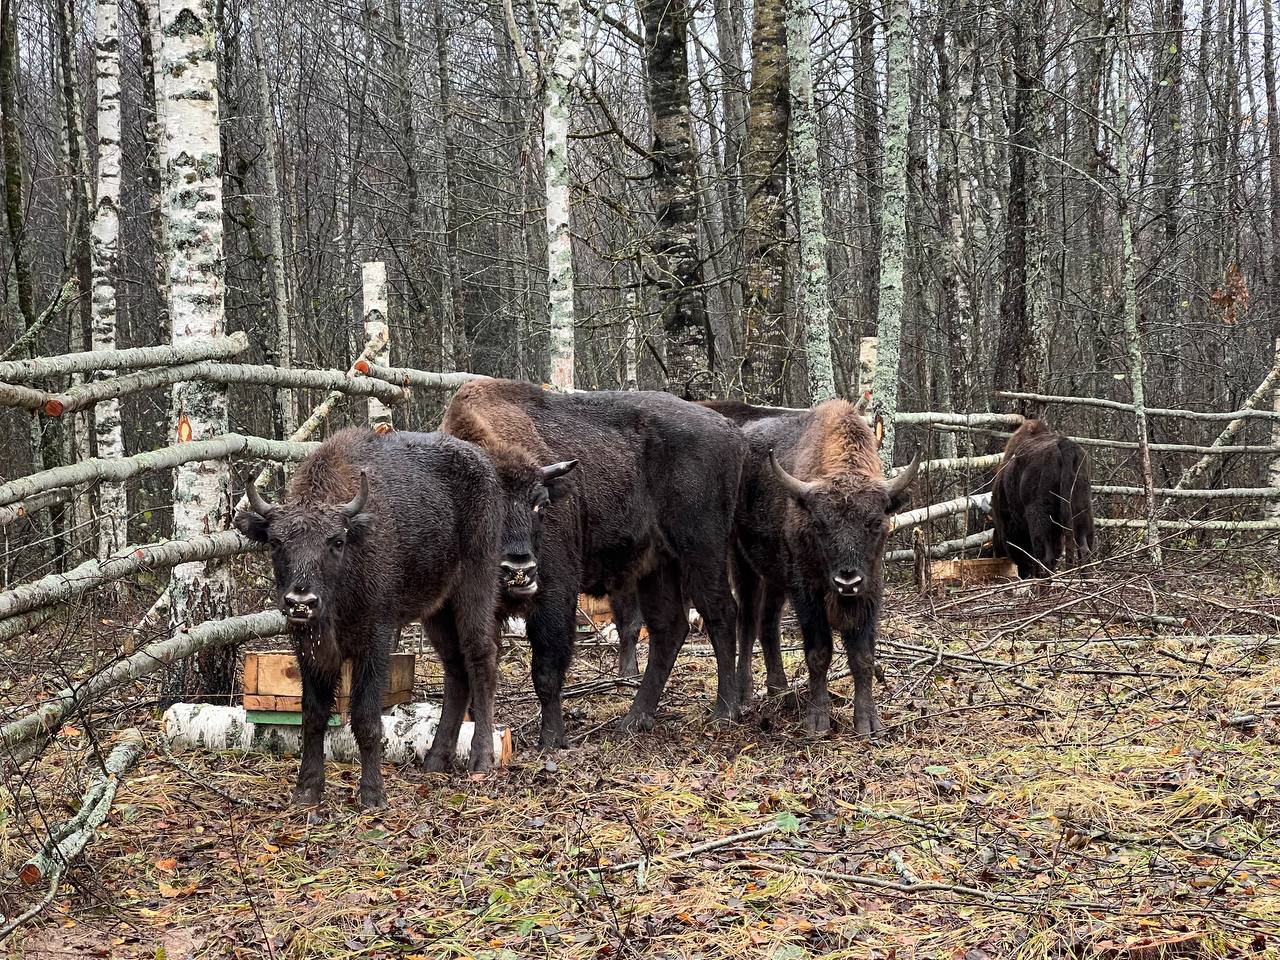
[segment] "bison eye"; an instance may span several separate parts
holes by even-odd
[[[335,551],[341,551],[345,544],[345,539],[340,536],[330,540],[330,546]]]

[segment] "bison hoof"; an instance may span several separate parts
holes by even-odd
[[[539,748],[544,751],[553,751],[565,748],[569,745],[563,729],[546,729],[541,732],[539,743]]]
[[[423,765],[426,772],[433,773],[445,773],[449,771],[451,766],[451,758],[440,754],[429,753],[426,757]]]
[[[858,713],[855,719],[855,735],[861,738],[868,738],[881,731],[883,727],[876,711],[872,709],[869,713]]]
[[[653,714],[641,712],[630,712],[619,721],[618,728],[621,733],[630,734],[649,732],[654,728],[656,720]]]
[[[804,720],[804,726],[807,733],[813,736],[825,736],[831,731],[831,721],[829,709],[811,709],[806,713]]]
[[[384,789],[380,786],[376,788],[361,788],[359,800],[361,808],[367,810],[381,809],[387,807],[387,801]]]
[[[320,803],[321,797],[321,789],[318,787],[296,787],[293,793],[292,800],[293,806],[304,807],[316,806]]]
[[[474,754],[470,759],[469,768],[472,773],[484,773],[489,771],[494,767],[493,757],[489,755]]]
[[[727,704],[722,701],[717,704],[711,715],[712,721],[723,721],[731,723],[738,722],[741,718],[741,707],[739,703]]]

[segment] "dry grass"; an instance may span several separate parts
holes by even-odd
[[[1009,588],[925,603],[906,587],[894,589],[881,652],[887,683],[877,688],[887,732],[873,745],[852,740],[849,706],[836,708],[845,730],[813,742],[778,704],[761,704],[741,726],[705,723],[714,663],[696,637],[678,664],[659,731],[633,739],[614,739],[606,724],[624,710],[631,691],[599,682],[613,672],[613,651],[586,645],[573,671],[585,694],[568,700],[575,746],[549,759],[524,746],[510,768],[477,779],[400,770],[389,775],[390,810],[372,817],[353,808],[355,769],[331,767],[327,804],[312,820],[285,805],[297,761],[203,755],[181,757],[182,770],[153,753],[124,783],[108,827],[46,917],[0,949],[25,957],[549,957],[761,958],[1204,957],[1275,956],[1280,935],[1280,648],[1263,641],[1200,642],[1195,634],[1275,634],[1275,593],[1254,576],[1153,586],[1140,570],[1112,569],[1104,582],[1063,580],[1036,594]],[[36,806],[64,816],[84,760],[71,736],[11,789],[0,833],[1,870],[13,870],[29,848]],[[528,734],[535,716],[522,646],[507,655],[503,718]],[[680,854],[695,844],[773,825],[775,831],[687,857]],[[0,910],[11,914],[31,896],[4,882]],[[1142,617],[1185,618],[1185,631]]]

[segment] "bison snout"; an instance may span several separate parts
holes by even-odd
[[[842,571],[833,575],[833,582],[836,590],[839,594],[847,596],[854,596],[859,594],[863,588],[864,578],[855,571]]]
[[[537,566],[536,561],[529,559],[505,559],[499,563],[505,586],[508,592],[517,597],[528,597],[534,595],[537,591]]]
[[[292,622],[299,623],[306,623],[315,615],[319,608],[320,598],[315,594],[309,591],[304,592],[291,590],[285,594],[285,602],[287,618]]]

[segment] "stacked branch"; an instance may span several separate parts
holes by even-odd
[[[431,389],[454,390],[471,381],[492,379],[483,375],[465,372],[447,373],[439,373],[410,368],[389,367],[362,361],[355,364],[355,369],[361,374],[404,387],[415,386]]]
[[[246,333],[238,332],[228,336],[219,337],[193,344],[177,346],[169,345],[112,350],[89,351],[50,357],[41,357],[25,360],[0,362],[0,381],[13,382],[24,382],[98,370],[138,369],[188,364],[193,362],[225,359],[243,352],[249,346]]]
[[[940,503],[897,514],[892,519],[891,533],[937,518],[952,515],[972,509],[990,512],[991,493],[984,493],[970,496],[964,496]]]

